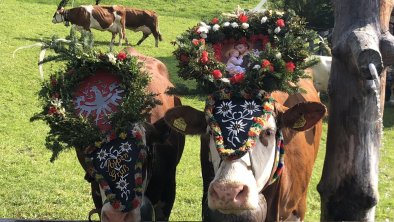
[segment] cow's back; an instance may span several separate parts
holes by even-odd
[[[156,25],[157,23],[157,15],[155,11],[149,10],[144,10],[128,7],[126,7],[126,27],[129,28],[137,28],[145,24],[151,24]],[[148,28],[152,28],[154,27],[150,27]]]
[[[284,138],[285,160],[284,158],[285,167],[280,180],[270,186],[263,192],[267,200],[268,210],[267,221],[272,221],[277,219],[276,211],[278,212],[277,208],[279,205],[279,212],[281,220],[287,219],[293,212],[297,214],[304,220],[306,208],[306,202],[307,190],[319,146],[322,129],[322,121],[319,121],[314,127],[306,131],[298,132],[287,128],[282,130]],[[321,102],[311,79],[302,79],[298,85],[308,93],[290,95],[279,92],[272,93],[273,98],[278,102],[288,107],[292,107],[298,103],[308,101]]]

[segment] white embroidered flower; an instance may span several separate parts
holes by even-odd
[[[128,184],[125,178],[126,177],[129,175],[127,174],[123,176],[122,176],[116,184],[117,185],[116,188],[120,190],[122,192],[121,195],[122,199],[124,195],[126,196],[126,200],[128,200],[128,195],[130,192],[131,191],[127,189],[127,186],[129,183]]]
[[[97,157],[99,160],[100,161],[105,160],[108,155],[108,153],[103,149],[101,149],[100,152],[97,153]]]
[[[113,64],[117,63],[116,62],[116,57],[111,53],[109,53],[107,54],[109,62],[111,62]]]
[[[242,120],[235,120],[235,121],[230,123],[230,126],[229,126],[225,128],[229,130],[229,137],[235,137],[235,139],[240,140],[237,137],[239,132],[245,132],[245,128],[244,128],[247,124],[242,122]]]
[[[259,111],[259,107],[256,103],[256,102],[252,100],[253,101],[247,102],[249,101],[244,101],[246,102],[242,105],[240,106],[250,115],[251,115],[255,112],[258,112]]]
[[[132,149],[131,143],[130,145],[127,141],[125,143],[121,143],[121,147],[120,145],[121,150],[119,151],[124,152],[131,151]]]
[[[261,18],[261,24],[265,23],[266,21],[267,23],[268,18],[265,16]]]
[[[248,29],[249,28],[249,24],[247,23],[242,23],[241,25],[242,29]]]
[[[274,32],[277,34],[281,31],[280,27],[279,26],[275,28]]]
[[[218,31],[220,29],[220,25],[216,24],[212,27],[213,32],[214,31]]]
[[[234,22],[232,22],[231,25],[231,27],[235,28],[239,27],[238,23]]]
[[[255,65],[254,65],[253,69],[258,70],[262,67],[261,66],[257,64]]]
[[[227,27],[230,26],[230,22],[224,22],[223,25],[223,27]]]
[[[231,113],[233,108],[237,106],[233,105],[232,106],[232,101],[226,102],[223,101],[219,107],[217,107],[218,112],[216,113],[218,114],[222,114],[224,118],[227,114]]]
[[[206,33],[202,33],[201,32],[200,37],[206,39],[207,38],[207,34]]]

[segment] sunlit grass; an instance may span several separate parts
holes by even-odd
[[[49,128],[42,122],[29,122],[30,117],[40,109],[36,94],[40,88],[40,81],[37,64],[39,48],[35,48],[19,51],[14,59],[11,54],[17,47],[33,44],[43,39],[49,39],[52,35],[67,36],[69,28],[61,24],[52,24],[51,19],[56,7],[55,1],[43,0],[0,0],[0,56],[0,214],[0,218],[60,219],[71,220],[85,219],[93,206],[90,196],[89,185],[83,178],[84,174],[72,150],[62,153],[57,161],[49,163],[51,154],[44,146],[46,133]],[[159,43],[159,48],[154,48],[154,39],[150,36],[137,50],[145,54],[158,58],[168,66],[172,80],[176,84],[185,82],[176,76],[176,62],[172,54],[174,47],[170,42],[178,35],[188,28],[197,23],[202,16],[209,16],[219,9],[226,11],[233,9],[239,4],[244,7],[251,8],[258,2],[245,0],[241,1],[230,0],[222,1],[152,0],[132,1],[134,7],[154,9],[160,14],[160,29],[165,40]],[[170,220],[201,220],[201,211],[202,181],[200,170],[198,137],[188,137],[183,157],[177,169],[177,196]],[[381,150],[379,183],[380,201],[377,207],[377,221],[394,220],[394,190],[392,183],[394,176],[392,169],[394,160],[394,108],[386,107],[384,145]],[[316,186],[320,178],[325,150],[326,124],[324,130],[320,149],[309,189],[307,221],[318,221],[320,213],[320,198],[316,190]],[[111,36],[109,32],[94,31],[96,43],[102,50],[107,50]],[[204,103],[198,99],[183,98],[183,103],[202,109]],[[127,32],[129,40],[133,43],[137,42],[142,33]],[[56,69],[58,65],[44,65],[44,76],[47,78],[50,71]],[[90,2],[74,1],[75,5],[95,2],[91,0]],[[116,3],[127,5],[130,1],[120,0]],[[114,49],[118,51],[123,48],[118,46]],[[109,4],[113,2],[108,0],[103,2]]]

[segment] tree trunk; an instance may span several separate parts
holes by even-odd
[[[375,207],[378,201],[378,169],[379,149],[381,145],[383,104],[384,104],[384,94],[385,74],[385,67],[392,64],[394,60],[394,38],[388,31],[390,14],[393,6],[391,1],[380,0],[333,0],[335,16],[335,23],[332,40],[333,46],[333,58],[329,86],[329,112],[326,154],[321,181],[317,187],[321,197],[321,221],[330,221],[348,220],[355,221],[374,221]],[[375,66],[379,77],[375,80],[370,71],[370,63]]]

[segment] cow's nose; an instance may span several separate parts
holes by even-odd
[[[246,185],[232,184],[214,182],[211,186],[212,186],[211,192],[210,195],[213,201],[216,201],[221,202],[228,206],[229,204],[233,207],[241,207],[246,201],[249,188]]]

